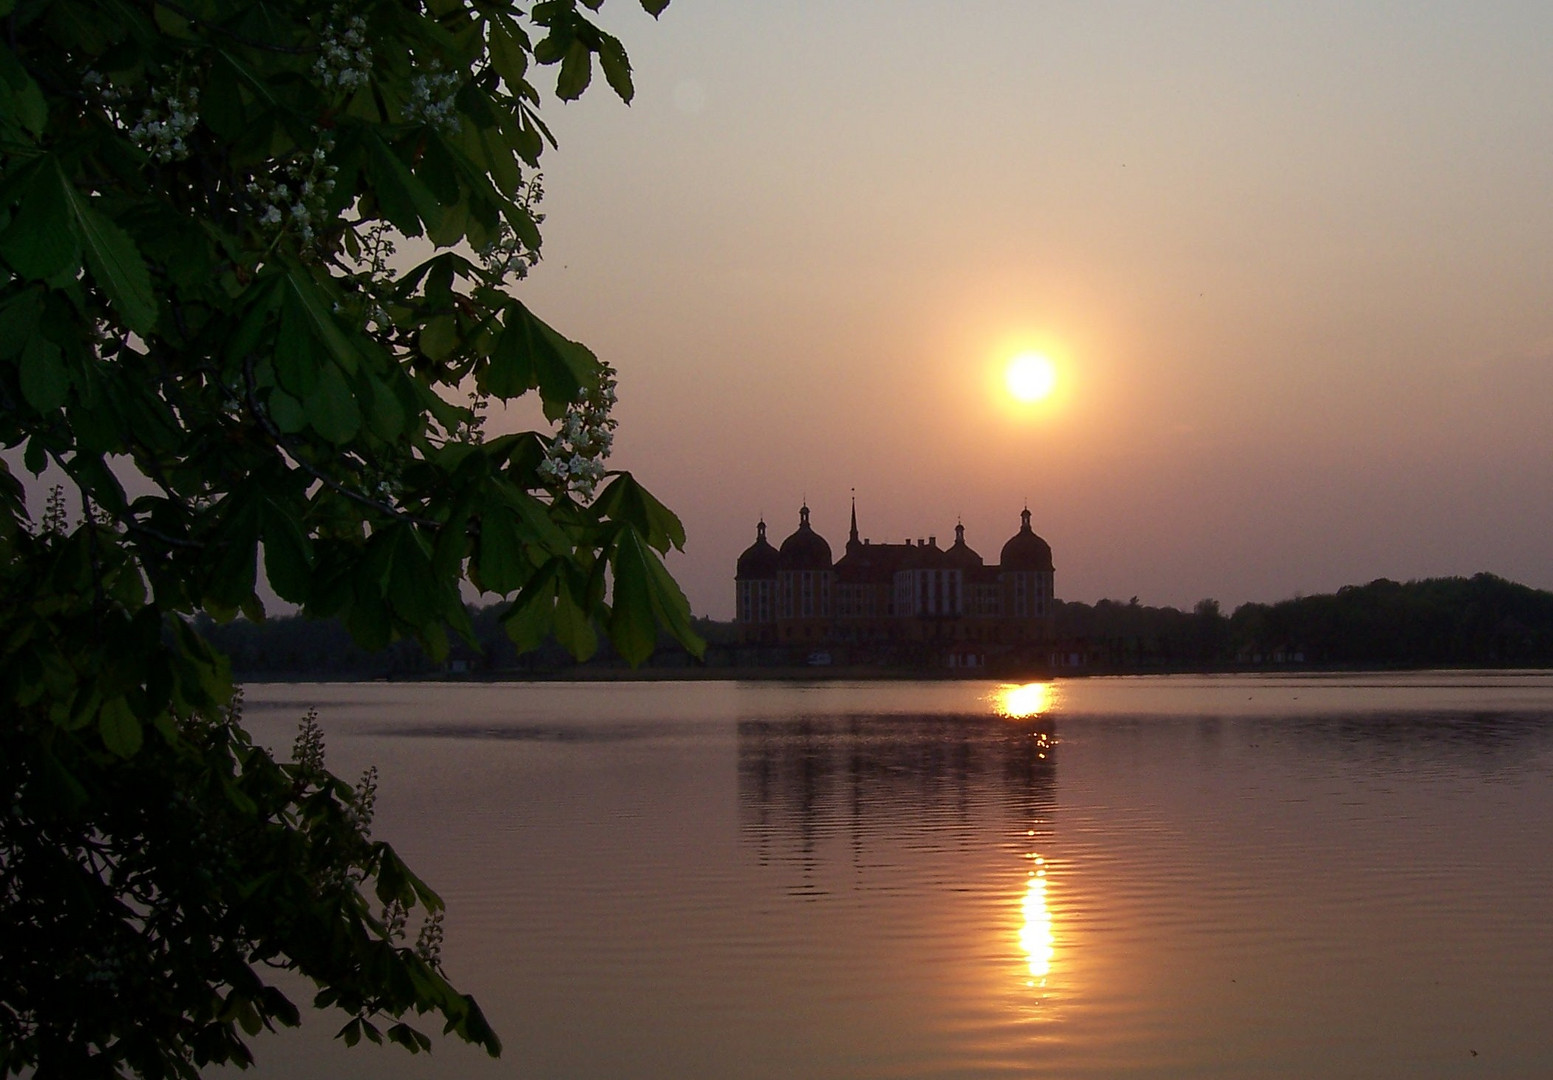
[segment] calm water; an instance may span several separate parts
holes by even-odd
[[[484,1008],[507,1045],[500,1062],[446,1041],[429,1057],[330,1042],[339,1019],[259,1042],[260,1077],[804,1078],[1049,1077],[1550,1077],[1553,1065],[1553,677],[1497,673],[1353,677],[1176,677],[1063,681],[1015,695],[992,683],[253,686],[247,719],[267,744],[285,747],[305,707],[319,706],[334,769],[349,776],[371,762],[382,770],[377,827],[450,903],[445,968]]]

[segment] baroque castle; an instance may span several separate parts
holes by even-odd
[[[765,521],[758,522],[756,541],[737,558],[735,619],[740,644],[810,650],[818,657],[840,652],[844,660],[863,662],[910,657],[959,667],[985,667],[988,656],[1014,658],[1040,656],[1053,637],[1054,569],[1050,545],[1032,531],[1028,507],[1022,512],[1020,530],[1003,545],[998,564],[989,566],[965,541],[963,525],[956,525],[954,545],[940,549],[935,536],[894,545],[860,539],[854,498],[849,537],[842,557],[833,563],[831,545],[811,526],[808,505],[800,507],[798,528],[776,548],[767,540]]]

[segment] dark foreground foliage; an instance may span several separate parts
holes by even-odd
[[[196,631],[197,620],[263,619],[260,577],[308,616],[337,619],[365,649],[409,642],[438,660],[475,635],[460,592],[466,581],[503,598],[503,631],[520,647],[555,637],[576,654],[591,653],[602,634],[627,661],[644,660],[663,631],[698,649],[685,600],[661,559],[685,540],[679,521],[629,476],[605,469],[614,427],[615,371],[540,319],[514,292],[539,255],[540,155],[550,141],[534,79],[548,69],[557,98],[578,98],[597,69],[620,99],[632,97],[631,70],[621,43],[590,19],[603,0],[0,0],[0,528],[0,1077],[196,1076],[205,1063],[249,1061],[248,1035],[298,1019],[268,969],[311,980],[315,1004],[340,1010],[345,1040],[388,1039],[419,1051],[430,1039],[408,1023],[421,1013],[494,1054],[500,1046],[475,1004],[444,980],[435,960],[441,901],[367,832],[371,793],[327,774],[314,732],[286,765],[251,745],[234,707],[230,666]],[[546,430],[487,433],[488,410],[528,395]],[[419,266],[394,254],[406,237],[421,238]],[[427,927],[418,948],[403,943],[409,926]],[[39,491],[61,484],[40,514]],[[637,0],[653,16],[668,0]]]

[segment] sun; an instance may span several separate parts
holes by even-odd
[[[1020,402],[1031,403],[1041,401],[1050,395],[1056,385],[1057,375],[1055,367],[1049,358],[1040,353],[1029,352],[1016,355],[1008,364],[1005,370],[1006,385],[1011,395]]]

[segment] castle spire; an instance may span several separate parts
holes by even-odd
[[[855,488],[852,489],[851,506],[851,519],[849,541],[852,544],[856,544],[859,539],[859,532],[857,522]]]

